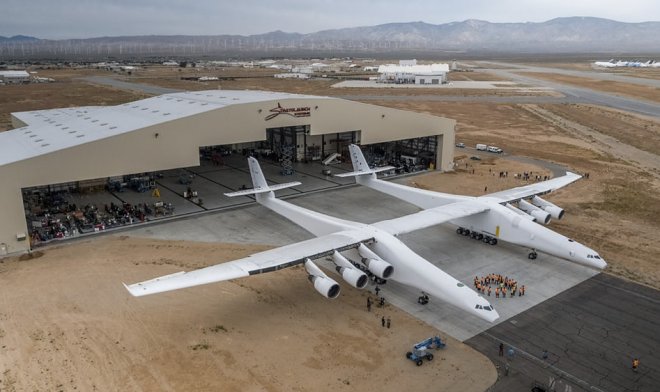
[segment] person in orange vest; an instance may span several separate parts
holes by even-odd
[[[640,362],[638,358],[634,358],[632,362],[632,370],[637,373]]]

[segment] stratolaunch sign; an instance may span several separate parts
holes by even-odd
[[[311,117],[311,107],[298,107],[288,108],[282,107],[279,101],[276,107],[268,111],[273,113],[265,117],[266,121],[270,120],[282,114],[285,114],[294,117]]]

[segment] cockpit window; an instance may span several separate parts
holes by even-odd
[[[483,309],[483,307],[482,306],[477,304],[475,307],[475,309]]]
[[[568,239],[569,242],[573,242],[575,241],[569,238]]]
[[[595,255],[594,258],[599,259],[601,259],[601,257],[597,255]]]
[[[491,311],[492,307],[491,309],[491,306],[485,306],[482,308],[488,311]]]
[[[464,287],[464,284],[463,284],[459,282],[457,284],[458,287]]]

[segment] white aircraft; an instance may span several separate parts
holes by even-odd
[[[256,159],[249,157],[249,166],[254,188],[225,194],[231,196],[255,195],[257,202],[306,229],[317,237],[312,239],[255,254],[245,258],[188,272],[181,272],[130,285],[123,284],[133,296],[140,296],[270,272],[297,265],[303,264],[306,272],[315,289],[326,298],[336,298],[340,292],[340,286],[322,271],[312,260],[330,256],[339,275],[350,285],[359,289],[364,288],[369,280],[366,271],[381,279],[388,279],[411,286],[492,323],[499,315],[488,301],[468,287],[416,254],[399,240],[396,235],[424,228],[453,219],[485,211],[485,207],[469,203],[457,202],[452,210],[442,211],[427,210],[419,213],[369,225],[336,218],[300,207],[275,198],[274,191],[301,184],[297,182],[269,186]],[[352,261],[352,257],[360,262]]]
[[[494,245],[501,240],[532,249],[527,258],[536,259],[538,250],[591,268],[604,269],[607,263],[593,250],[573,240],[540,225],[534,222],[548,224],[551,218],[561,219],[565,213],[563,209],[539,197],[578,180],[582,176],[569,172],[564,176],[545,181],[477,197],[448,194],[414,188],[387,181],[377,179],[376,172],[392,170],[390,166],[371,170],[358,145],[349,145],[354,171],[335,175],[339,177],[355,176],[357,183],[390,195],[418,206],[430,214],[434,213],[449,214],[455,213],[461,215],[448,221],[457,226],[457,233]],[[465,214],[464,205],[475,209],[472,214]],[[518,208],[514,207],[511,203],[518,203]]]

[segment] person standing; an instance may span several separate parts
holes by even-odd
[[[369,313],[371,310],[371,308],[372,302],[370,297],[367,297],[367,309]]]
[[[500,343],[499,348],[499,356],[502,357],[504,356],[504,347],[503,343]]]
[[[386,321],[386,325],[389,330],[391,325],[391,320],[389,316],[388,317]]]
[[[382,327],[385,327],[385,317],[383,316],[382,315],[381,322]]]
[[[640,362],[638,358],[634,358],[632,362],[632,370],[637,373]]]

